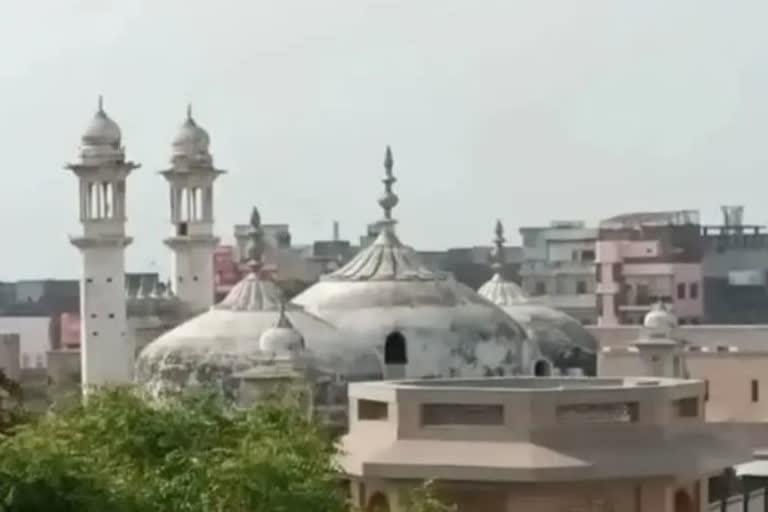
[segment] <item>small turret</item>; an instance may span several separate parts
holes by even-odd
[[[644,320],[644,332],[641,338],[635,344],[642,360],[645,376],[665,378],[688,378],[688,373],[685,361],[685,343],[677,338],[677,329],[678,323],[675,316],[667,305],[661,302],[654,305]]]

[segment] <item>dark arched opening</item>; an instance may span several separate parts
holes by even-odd
[[[542,360],[538,360],[534,365],[534,376],[541,377],[547,377],[551,375],[551,366],[548,361]]]
[[[693,501],[690,496],[689,493],[684,490],[677,490],[675,494],[674,503],[674,512],[694,512],[694,508]]]
[[[384,350],[385,362],[386,365],[403,365],[407,364],[406,338],[398,331],[394,331],[386,337]]]
[[[370,499],[366,508],[366,512],[389,512],[390,510],[387,498],[383,493],[377,491]]]

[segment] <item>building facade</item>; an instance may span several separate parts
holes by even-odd
[[[476,380],[373,382],[350,385],[350,431],[342,440],[341,464],[349,479],[352,502],[366,511],[403,511],[407,490],[426,480],[434,480],[439,496],[462,512],[697,512],[708,509],[708,478],[751,458],[750,450],[729,435],[704,423],[703,406],[705,387],[701,382],[676,379],[630,379],[493,378]]]
[[[596,255],[597,303],[600,325],[640,324],[652,305],[659,301],[672,304],[681,323],[700,323],[703,319],[702,250],[698,212],[684,210],[671,212],[656,212],[624,214],[602,222],[599,229]]]
[[[743,224],[743,206],[723,206],[723,223],[715,226],[702,226],[703,259],[702,265],[705,319],[707,323],[728,324],[743,324],[768,323],[768,235],[764,226]]]
[[[548,227],[520,227],[523,243],[523,261],[520,269],[521,285],[525,292],[534,299],[568,314],[586,324],[596,323],[597,315],[595,293],[595,244],[598,230],[585,227],[583,222],[567,221],[569,222],[554,222]]]

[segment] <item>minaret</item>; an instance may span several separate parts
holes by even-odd
[[[66,165],[79,179],[79,216],[83,227],[81,235],[71,237],[71,243],[83,253],[83,263],[80,292],[81,340],[81,379],[84,391],[89,387],[131,383],[134,351],[127,335],[126,306],[124,293],[125,279],[124,249],[132,240],[125,234],[126,214],[126,178],[139,165],[126,160],[119,127],[104,111],[102,98],[99,97],[98,110],[81,138],[80,157],[78,162]]]
[[[209,151],[210,139],[208,133],[193,120],[191,106],[187,108],[187,116],[172,144],[171,168],[161,172],[170,185],[170,205],[173,234],[164,242],[173,252],[172,268],[173,280],[173,291],[180,301],[192,311],[204,311],[214,304],[214,279],[213,254],[219,240],[213,234],[213,185],[216,178],[225,172],[214,167],[212,157]]]

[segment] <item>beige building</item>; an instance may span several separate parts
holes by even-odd
[[[605,377],[631,375],[654,375],[654,369],[648,366],[646,357],[649,339],[667,339],[671,341],[654,356],[661,359],[678,357],[685,362],[686,377],[703,380],[705,387],[705,412],[707,421],[741,424],[742,429],[748,430],[756,449],[768,446],[768,378],[765,371],[768,366],[768,326],[677,326],[675,318],[670,316],[669,329],[663,329],[657,334],[650,332],[654,327],[647,317],[644,327],[593,328],[602,348],[598,358],[598,374]],[[674,376],[668,373],[664,376]]]
[[[458,507],[458,511],[591,512],[687,512],[707,510],[708,496],[707,479],[751,458],[750,450],[720,429],[703,421],[704,383],[679,379],[640,378],[503,378],[356,383],[349,387],[350,431],[343,439],[341,464],[349,476],[352,501],[366,510],[402,511],[404,492],[418,482],[433,479],[441,496]]]

